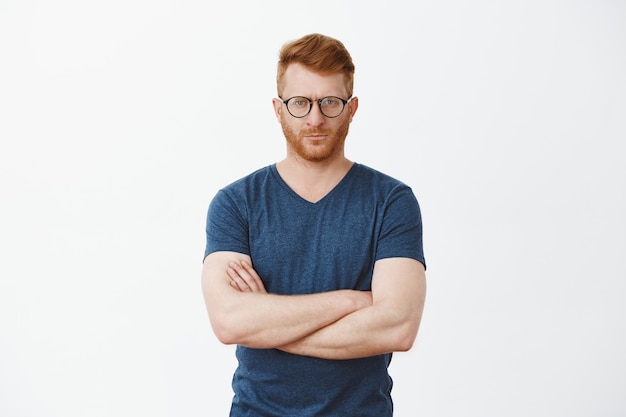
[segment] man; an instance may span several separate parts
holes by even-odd
[[[358,105],[358,98],[352,97],[354,64],[341,41],[314,33],[282,46],[278,67],[277,82],[278,98],[272,102],[286,139],[287,151],[284,160],[259,170],[219,191],[210,204],[207,222],[207,242],[202,278],[203,291],[212,328],[221,343],[238,344],[236,352],[239,364],[232,382],[235,393],[230,416],[392,416],[391,379],[387,371],[392,352],[410,350],[416,337],[422,314],[426,289],[421,217],[417,200],[408,186],[386,175],[346,159],[343,146]]]

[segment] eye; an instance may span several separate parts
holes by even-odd
[[[336,98],[329,97],[325,97],[327,98],[322,99],[321,104],[325,106],[332,106],[337,104],[338,100],[334,99]]]
[[[297,107],[308,107],[308,100],[301,98],[297,98],[293,100],[292,101],[293,105]]]

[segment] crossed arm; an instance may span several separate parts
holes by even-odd
[[[426,288],[424,267],[420,262],[407,258],[390,258],[377,261],[374,268],[371,291],[341,290],[305,295],[279,295],[267,293],[261,279],[254,270],[248,256],[233,252],[215,252],[205,259],[202,277],[203,291],[211,324],[219,340],[227,344],[239,344],[255,348],[275,348],[295,354],[330,359],[347,359],[370,356],[395,351],[405,351],[411,348],[418,331],[424,304]]]

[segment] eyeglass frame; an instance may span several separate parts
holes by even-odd
[[[311,99],[307,97],[303,96],[294,96],[290,98],[285,100],[279,96],[278,100],[286,106],[287,110],[292,117],[300,119],[305,117],[309,115],[312,109],[314,101],[318,103],[318,105],[320,112],[324,117],[331,118],[336,118],[340,116],[343,112],[347,104],[351,102],[354,97],[351,96],[347,99],[342,99],[341,97],[333,96],[326,96],[316,100]],[[309,103],[309,109],[305,114],[301,116],[297,116],[293,115],[289,109],[288,102],[295,98],[301,98],[307,100]],[[321,105],[322,101],[329,98],[337,99],[342,102],[343,106],[340,112],[335,116],[330,116],[326,115],[322,109]]]

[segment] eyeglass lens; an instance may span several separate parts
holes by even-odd
[[[311,100],[305,97],[296,96],[287,100],[287,108],[291,115],[298,118],[305,117],[311,110],[314,101],[318,102],[322,114],[330,118],[338,117],[342,112],[345,105],[343,100],[338,97],[328,96],[330,97],[325,97],[319,100]]]

